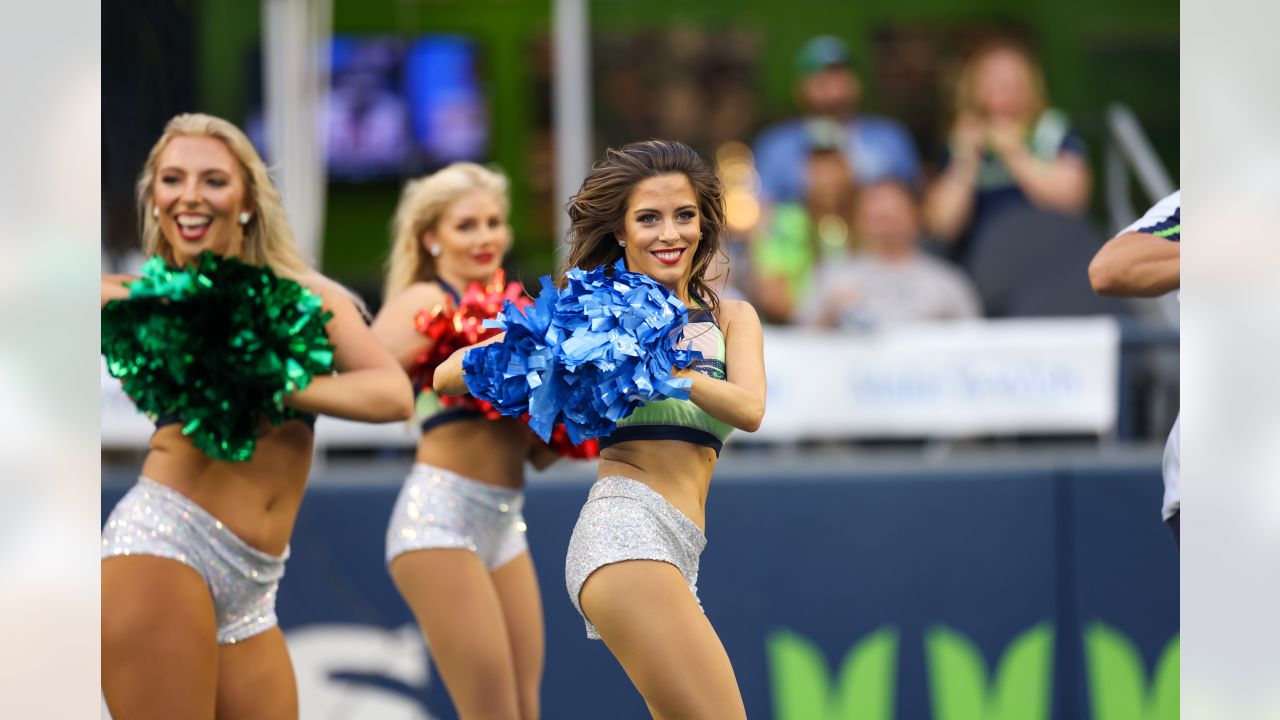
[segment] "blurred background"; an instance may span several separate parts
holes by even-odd
[[[493,163],[512,178],[510,275],[534,287],[561,253],[565,203],[604,148],[653,137],[682,140],[698,150],[724,180],[730,230],[718,286],[724,295],[751,300],[765,320],[769,411],[759,433],[735,435],[718,468],[699,592],[730,654],[752,718],[1177,718],[1178,608],[1177,552],[1159,518],[1161,449],[1178,409],[1178,303],[1171,297],[1139,302],[1104,300],[1090,290],[1086,266],[1099,245],[1179,185],[1179,8],[1172,0],[1024,4],[1007,0],[877,2],[390,0],[137,0],[102,16],[102,270],[132,272],[141,264],[133,189],[146,154],[172,114],[205,111],[242,125],[275,172],[299,240],[324,272],[356,289],[377,311],[393,213],[403,182],[459,159]],[[381,566],[384,525],[416,442],[412,426],[360,426],[324,418],[318,427],[315,477],[300,517],[279,609],[298,671],[304,718],[454,718],[416,629]],[[604,647],[589,642],[559,587],[565,546],[594,467],[563,463],[531,478],[527,515],[546,605],[548,648],[544,717],[646,717],[644,706]],[[103,517],[136,476],[151,428],[104,374],[102,419]],[[1026,153],[1057,169],[1050,183],[1029,187],[1012,155]]]

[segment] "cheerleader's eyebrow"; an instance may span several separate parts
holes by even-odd
[[[646,208],[641,208],[633,211],[633,214],[637,215],[645,213],[650,213],[661,214],[661,210]],[[679,212],[692,209],[696,211],[696,206],[692,205],[686,205],[676,208],[675,212]]]

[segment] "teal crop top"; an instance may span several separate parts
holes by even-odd
[[[603,449],[617,443],[635,440],[675,439],[711,447],[719,454],[725,440],[733,429],[730,425],[712,417],[690,400],[667,399],[642,405],[631,414],[619,421],[612,434],[599,440],[599,447]],[[726,353],[724,334],[709,310],[691,310],[679,347],[701,351],[702,358],[694,361],[691,369],[718,380],[726,379],[725,357]]]

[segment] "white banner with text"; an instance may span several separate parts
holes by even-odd
[[[917,325],[856,334],[789,328],[766,328],[764,353],[768,384],[767,407],[763,425],[755,434],[735,433],[732,438],[785,442],[806,439],[937,437],[1014,434],[1108,434],[1115,428],[1118,406],[1119,327],[1111,318],[1000,320]],[[104,362],[102,374],[102,446],[121,448],[145,446],[154,427],[123,394],[119,383],[107,373]],[[365,424],[323,417],[317,425],[317,445],[335,447],[413,446],[418,436],[412,423]]]

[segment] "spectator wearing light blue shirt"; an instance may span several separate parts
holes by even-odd
[[[920,180],[919,158],[912,139],[899,123],[891,119],[857,113],[863,85],[851,67],[849,50],[839,38],[824,35],[810,39],[796,56],[797,98],[806,116],[780,123],[765,129],[756,140],[754,150],[757,170],[762,184],[762,198],[767,204],[800,201],[807,195],[807,166],[812,137],[811,123],[836,121],[842,129],[842,150],[849,163],[856,184],[895,179],[915,188]]]

